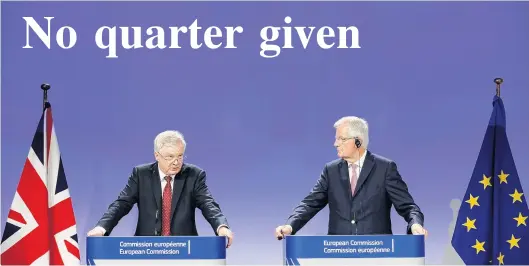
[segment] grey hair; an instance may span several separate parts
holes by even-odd
[[[367,149],[369,142],[368,128],[368,124],[366,120],[355,116],[347,116],[341,118],[334,123],[334,128],[340,127],[338,126],[344,125],[347,127],[347,131],[348,137],[352,138],[357,137],[361,140],[361,147]]]
[[[157,152],[164,146],[169,145],[177,145],[180,141],[183,145],[185,151],[186,143],[183,134],[178,131],[174,130],[169,130],[162,132],[157,135],[154,141],[154,151]]]

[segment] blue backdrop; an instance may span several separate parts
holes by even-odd
[[[529,154],[527,147],[528,125],[529,74],[529,3],[381,2],[291,2],[199,3],[183,2],[95,2],[75,3],[3,2],[1,15],[2,133],[1,205],[2,230],[42,108],[41,82],[52,84],[49,97],[54,109],[54,121],[78,224],[79,235],[84,237],[124,186],[133,166],[153,160],[153,138],[165,129],[177,129],[183,132],[188,143],[187,160],[207,169],[209,186],[227,216],[235,234],[235,243],[227,252],[229,264],[268,264],[281,262],[281,245],[273,236],[274,227],[285,222],[292,209],[312,188],[326,162],[335,159],[333,122],[342,116],[355,115],[366,118],[370,124],[370,150],[395,160],[416,201],[423,210],[430,236],[427,240],[427,263],[441,263],[445,247],[449,244],[448,226],[453,219],[450,201],[463,196],[474,166],[491,110],[495,76],[505,78],[502,95],[506,105],[508,135],[524,189],[528,192]],[[204,26],[242,25],[245,32],[237,36],[238,49],[194,50],[189,48],[157,50],[118,50],[119,59],[105,59],[107,52],[96,47],[93,35],[100,26],[158,26],[187,25],[196,19]],[[295,48],[283,51],[278,58],[266,59],[259,56],[260,28],[270,25],[283,26],[285,15],[293,18],[292,26],[357,26],[360,34],[360,49],[319,49],[312,42],[305,51],[294,41]],[[64,51],[55,45],[50,51],[32,35],[33,49],[25,49],[25,23],[22,16],[33,16],[44,27],[44,16],[53,16],[52,31],[66,24],[76,29],[79,41],[74,48]],[[326,233],[327,213],[326,208],[299,233],[305,235]],[[132,235],[137,214],[135,209],[114,230],[113,235]],[[393,212],[395,234],[405,234],[405,222]],[[214,235],[210,227],[199,215],[199,234]],[[84,262],[85,238],[79,237]]]

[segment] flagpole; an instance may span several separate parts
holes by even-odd
[[[46,108],[46,103],[48,102],[47,95],[48,90],[52,87],[48,84],[43,84],[42,83],[41,88],[43,91],[43,108]]]
[[[499,97],[500,97],[500,92],[501,88],[500,87],[503,82],[503,79],[501,78],[495,78],[494,81],[496,84],[496,96]]]

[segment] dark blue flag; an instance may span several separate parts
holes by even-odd
[[[529,229],[528,224],[529,209],[525,198],[506,134],[506,119],[504,106],[501,98],[495,96],[493,102],[493,109],[478,158],[461,206],[458,215],[452,240],[452,245],[465,264],[496,265],[529,265]]]

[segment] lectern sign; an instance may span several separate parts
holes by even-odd
[[[285,240],[285,265],[327,265],[331,264],[350,265],[377,264],[381,263],[386,264],[395,264],[424,265],[424,236],[400,235],[381,235],[359,236],[354,236],[288,236]]]
[[[226,251],[226,239],[223,237],[87,237],[87,264],[92,265],[103,265],[105,264],[114,265],[122,263],[128,264],[136,262],[142,264],[165,264],[169,263],[173,265],[195,264],[208,265],[225,265]]]

